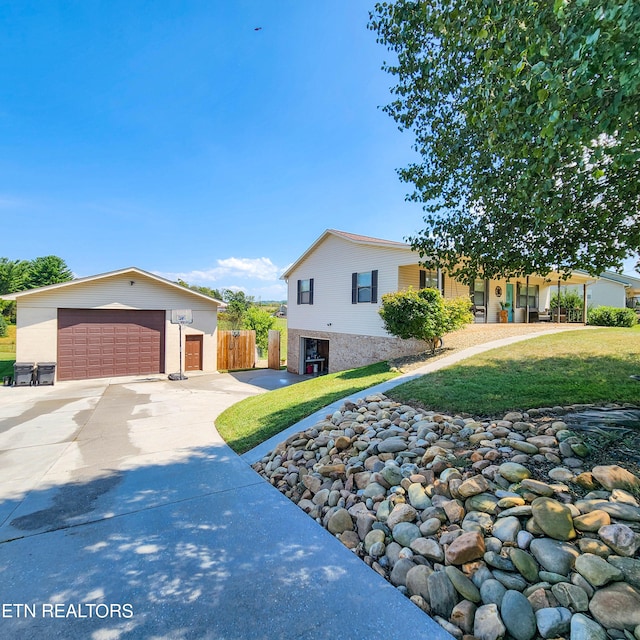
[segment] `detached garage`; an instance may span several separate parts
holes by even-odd
[[[192,310],[193,323],[183,327],[183,371],[216,371],[217,310],[221,302],[136,268],[135,267],[4,296],[17,301],[17,362],[57,362],[56,380],[76,380],[93,378],[170,373],[180,370],[179,326],[171,323],[172,310]]]

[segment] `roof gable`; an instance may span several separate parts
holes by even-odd
[[[346,240],[355,244],[368,245],[373,247],[394,248],[408,251],[412,251],[410,245],[402,242],[388,240],[355,234],[350,233],[333,229],[326,229],[315,241],[300,257],[283,272],[281,279],[285,279],[324,242],[324,240],[330,236],[334,236]]]
[[[135,267],[130,267],[118,270],[81,278],[37,288],[25,290],[0,296],[0,299],[9,300],[17,300],[29,296],[71,287],[83,284],[99,283],[100,281],[117,276],[123,276],[142,277],[147,278],[158,283],[178,290],[184,294],[193,296],[199,299],[214,303],[218,306],[224,306],[223,302],[215,299],[203,294],[192,290],[154,274]]]

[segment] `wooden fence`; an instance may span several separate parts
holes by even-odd
[[[224,370],[248,369],[254,367],[256,363],[256,350],[255,331],[251,330],[241,330],[239,331],[218,331],[217,350],[217,370]]]

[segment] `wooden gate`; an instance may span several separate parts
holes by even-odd
[[[280,339],[281,335],[279,330],[269,330],[268,335],[268,368],[271,369],[280,370]]]
[[[218,331],[217,348],[217,370],[228,370],[247,369],[255,367],[256,361],[255,334],[255,330],[242,330],[238,331]]]

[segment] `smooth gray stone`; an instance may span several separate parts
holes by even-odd
[[[418,526],[409,522],[401,522],[396,524],[392,533],[394,540],[404,547],[409,547],[414,540],[421,537],[421,534]]]
[[[515,567],[510,559],[501,556],[493,551],[487,551],[484,555],[484,561],[490,566],[503,571],[515,571]]]
[[[500,608],[500,614],[505,625],[510,634],[517,640],[530,640],[535,636],[537,628],[536,619],[533,609],[527,598],[521,592],[513,590],[507,590],[502,600],[502,604]]]
[[[444,571],[437,571],[428,576],[428,589],[430,597],[431,607],[431,614],[438,615],[448,620],[454,607],[458,600],[457,591],[447,575]]]
[[[474,621],[474,636],[481,640],[498,640],[505,637],[506,629],[500,617],[497,605],[493,604],[487,604],[479,607],[476,611]]]
[[[481,600],[485,604],[495,604],[499,607],[501,607],[502,601],[507,589],[502,583],[495,579],[491,578],[486,580],[481,584],[480,589]]]
[[[406,578],[409,571],[416,566],[414,562],[406,558],[400,558],[395,564],[390,575],[390,580],[393,585],[397,587],[400,586],[406,586]]]
[[[623,573],[625,581],[640,590],[640,559],[615,556],[610,556],[606,559],[609,563],[617,568]]]
[[[562,606],[555,608],[543,608],[535,612],[536,620],[538,629],[543,638],[556,638],[565,634],[569,631],[572,615],[570,611]]]
[[[606,640],[607,634],[605,630],[595,621],[581,613],[575,613],[571,619],[570,632],[570,640]]]
[[[576,548],[568,543],[554,540],[547,538],[536,538],[530,542],[530,550],[536,559],[543,568],[548,571],[564,575],[568,575],[575,563],[576,559],[580,554]]]
[[[495,537],[499,539],[503,542],[515,542],[521,527],[519,519],[514,516],[498,519],[497,520],[493,527],[492,534]]]
[[[505,572],[498,570],[494,570],[493,573],[495,579],[502,583],[507,589],[511,589],[519,591],[523,591],[527,586],[527,582],[520,574]]]

